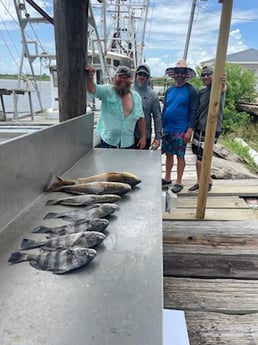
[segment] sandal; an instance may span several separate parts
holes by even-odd
[[[199,190],[199,184],[197,183],[195,184],[191,187],[187,190],[189,191],[195,191]]]
[[[183,185],[177,184],[175,184],[171,190],[173,193],[178,193],[183,189]]]
[[[197,183],[195,184],[191,187],[187,190],[189,191],[195,191],[199,190],[199,184]],[[208,186],[208,192],[211,191],[212,187],[212,183],[209,183]]]

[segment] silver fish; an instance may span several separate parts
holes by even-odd
[[[59,204],[67,206],[86,206],[98,203],[114,203],[120,200],[121,196],[113,194],[93,195],[95,194],[83,194],[85,195],[80,195],[63,198],[61,198],[53,200],[48,200],[46,204],[47,205],[54,205]]]
[[[124,183],[114,182],[99,181],[97,182],[93,182],[77,184],[63,185],[55,185],[48,187],[48,188],[44,190],[49,192],[54,191],[65,192],[75,194],[94,194],[98,195],[107,194],[111,194],[122,195],[127,193],[132,190],[132,187],[128,184]]]
[[[106,173],[102,173],[95,175],[94,175],[87,177],[78,178],[70,180],[66,180],[62,178],[59,176],[53,174],[49,177],[45,190],[51,190],[54,188],[66,185],[81,184],[85,184],[85,183],[102,181],[111,182],[117,182],[129,184],[133,189],[137,184],[141,183],[141,179],[137,176],[134,174],[126,172],[104,172]]]
[[[86,265],[90,263],[94,259],[96,255],[96,250],[89,248],[75,247],[71,249],[63,249],[50,252],[28,253],[16,252],[12,253],[8,261],[13,264],[20,263],[20,262],[29,261],[32,266],[37,269],[42,270],[51,271],[56,274],[62,274]]]
[[[103,218],[94,218],[92,219],[79,221],[65,225],[56,227],[48,227],[41,225],[32,230],[33,233],[48,233],[58,235],[62,235],[80,232],[91,231],[95,231],[102,232],[106,229],[110,222],[107,219]]]
[[[20,246],[20,249],[24,250],[36,248],[41,247],[41,249],[49,251],[59,249],[77,247],[82,246],[80,247],[91,248],[95,247],[98,245],[105,239],[105,235],[102,233],[94,231],[90,231],[88,232],[82,232],[60,236],[54,237],[53,238],[41,241],[36,241],[29,239],[23,239]]]
[[[82,209],[76,209],[69,211],[61,213],[57,213],[51,212],[47,214],[43,219],[61,218],[65,220],[70,221],[88,220],[94,218],[103,218],[112,214],[118,209],[118,205],[114,203],[105,203],[101,204],[96,204],[88,206]]]

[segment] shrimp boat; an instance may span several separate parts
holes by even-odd
[[[96,70],[96,83],[103,83],[112,82],[115,70],[118,65],[125,65],[129,67],[134,71],[137,65],[143,62],[144,43],[149,4],[149,0],[92,0],[89,2],[88,23],[88,43],[87,62],[95,66]],[[35,75],[34,64],[39,63],[48,68],[50,76],[51,94],[51,108],[46,110],[46,117],[58,117],[58,96],[57,73],[55,54],[42,51],[42,47],[38,37],[34,40],[28,38],[27,30],[31,29],[34,24],[44,23],[54,25],[53,16],[44,10],[32,0],[14,0],[14,3],[20,28],[22,43],[22,52],[19,71],[17,88],[20,88],[21,81],[24,80],[24,66],[27,59],[30,72],[30,81],[36,92],[41,111],[44,110],[39,89]],[[95,108],[95,100],[90,100],[89,104],[91,109]]]

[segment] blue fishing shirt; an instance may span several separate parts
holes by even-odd
[[[185,133],[189,127],[193,128],[195,121],[196,114],[198,103],[198,94],[192,85],[186,83],[181,87],[171,86],[167,91],[165,96],[163,114],[162,112],[163,133]]]
[[[126,118],[124,115],[122,101],[113,86],[109,84],[103,85],[96,85],[96,93],[89,95],[99,98],[102,102],[99,117],[96,129],[101,138],[108,144],[117,147],[125,148],[134,145],[134,132],[136,124],[139,119],[144,117],[142,106],[142,101],[140,95],[136,91],[132,90],[130,91],[133,99],[133,110]]]

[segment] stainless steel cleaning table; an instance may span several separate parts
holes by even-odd
[[[97,251],[97,256],[90,265],[63,275],[56,275],[49,272],[36,270],[26,262],[10,265],[8,259],[11,253],[18,250],[22,238],[43,239],[45,234],[31,234],[32,229],[39,225],[53,226],[65,222],[56,220],[42,220],[48,212],[69,210],[64,206],[45,206],[46,200],[67,195],[60,193],[43,193],[28,207],[0,232],[0,268],[1,272],[0,301],[1,318],[0,323],[0,345],[7,345],[119,345],[162,345],[162,308],[163,304],[162,239],[161,176],[160,152],[152,151],[101,149],[92,149],[62,176],[66,178],[82,177],[108,171],[128,171],[141,177],[142,183],[123,197],[119,203],[119,210],[110,219],[107,237]]]

